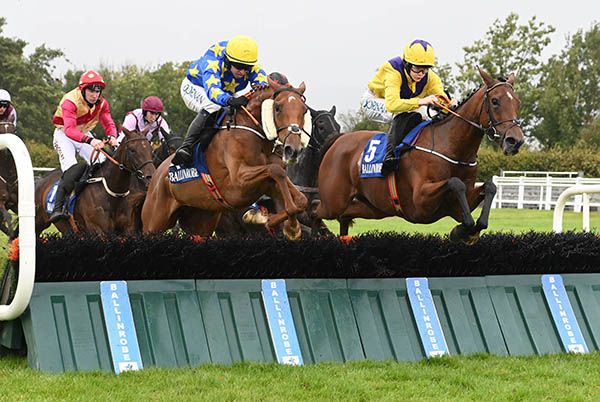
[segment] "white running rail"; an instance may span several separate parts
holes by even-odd
[[[566,203],[570,197],[581,194],[583,198],[583,212],[582,216],[583,224],[583,231],[590,232],[589,198],[589,194],[594,193],[600,193],[600,185],[575,185],[564,190],[558,198],[554,212],[553,221],[553,231],[561,234],[563,226],[563,214]]]
[[[18,202],[19,234],[19,269],[17,286],[13,300],[9,305],[0,305],[0,321],[12,320],[20,316],[27,307],[29,303],[33,289],[35,276],[35,248],[36,244],[35,225],[34,182],[32,165],[30,156],[24,144],[15,134],[0,134],[0,149],[8,148],[15,161],[19,186]]]

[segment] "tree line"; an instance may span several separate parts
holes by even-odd
[[[564,48],[544,62],[541,55],[550,42],[550,36],[556,29],[534,17],[524,23],[519,23],[519,15],[512,13],[503,20],[495,20],[481,39],[463,47],[464,59],[456,64],[441,64],[436,68],[451,96],[461,99],[480,85],[477,65],[496,76],[504,76],[514,71],[517,75],[516,90],[521,100],[521,116],[526,134],[543,148],[581,146],[600,148],[600,22],[593,22],[589,28],[580,30],[569,36]],[[51,118],[62,95],[76,86],[82,71],[70,70],[58,81],[54,76],[55,62],[66,57],[63,51],[40,45],[28,56],[24,51],[27,41],[7,37],[2,33],[7,21],[0,16],[0,87],[10,91],[19,114],[19,135],[24,139],[51,144],[53,128]],[[182,132],[194,117],[179,98],[178,89],[190,60],[179,63],[168,62],[153,68],[142,68],[131,64],[116,68],[101,65],[98,70],[109,84],[103,96],[110,100],[112,116],[120,123],[128,111],[138,106],[144,97],[152,94],[161,97],[165,103],[168,120],[175,132]],[[345,129],[386,129],[364,119],[360,112],[349,112],[340,117]]]

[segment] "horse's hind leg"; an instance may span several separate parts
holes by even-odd
[[[179,222],[180,226],[187,234],[194,235],[198,235],[206,237],[211,236],[218,224],[221,214],[220,212],[203,210],[190,207],[182,207],[179,212]]]

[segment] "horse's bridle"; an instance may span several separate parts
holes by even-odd
[[[487,111],[489,123],[489,126],[482,129],[485,135],[487,135],[489,139],[498,143],[502,143],[508,131],[515,126],[521,128],[521,122],[517,119],[510,119],[499,121],[495,121],[491,111],[491,102],[489,97],[489,93],[494,89],[500,86],[507,86],[514,91],[513,87],[510,83],[506,82],[499,82],[494,85],[486,90],[484,94],[484,100],[481,107],[483,110],[483,104],[485,103],[487,107]],[[512,123],[507,129],[500,133],[498,131],[496,127],[505,123]],[[481,117],[481,110],[480,115]]]
[[[521,128],[521,122],[517,119],[510,119],[499,121],[495,120],[491,111],[491,102],[489,97],[489,93],[496,88],[502,86],[507,86],[514,91],[513,86],[507,82],[503,81],[497,83],[486,89],[484,93],[484,97],[479,114],[479,121],[481,121],[481,115],[483,112],[483,106],[486,105],[489,124],[490,125],[486,127],[479,123],[474,122],[455,112],[446,106],[436,102],[436,106],[461,119],[479,130],[489,137],[489,139],[497,143],[502,143],[507,133],[511,128],[516,126]],[[505,123],[512,123],[507,129],[500,133],[498,131],[496,127]]]
[[[283,147],[291,135],[296,135],[301,136],[303,132],[311,138],[311,134],[306,131],[302,125],[302,127],[297,124],[293,123],[288,125],[276,128],[276,132],[278,133],[283,130],[287,129],[288,133],[287,134],[282,141],[278,139],[275,140],[276,146],[279,142]],[[309,111],[306,105],[306,100],[305,96],[293,87],[285,87],[275,90],[271,98],[274,100],[280,93],[285,92],[291,92],[299,95],[301,100],[304,104],[307,110],[305,111],[307,112]]]
[[[321,118],[325,118],[334,129],[339,133],[339,129],[336,128],[337,124],[332,113],[328,111],[324,111],[316,114],[312,119],[312,129],[310,134],[307,135],[312,139],[307,146],[315,150],[319,150],[323,144],[317,137],[312,135],[318,130],[316,124]],[[316,143],[316,147],[310,143],[314,141]],[[336,133],[331,133],[334,134]]]
[[[123,162],[120,162],[115,159],[104,150],[96,151],[104,154],[109,161],[119,167],[120,170],[123,170],[133,175],[140,180],[146,184],[148,184],[150,179],[145,176],[142,170],[146,165],[153,163],[152,159],[143,162],[139,167],[132,163],[133,169],[127,167],[126,162],[129,156],[127,144],[131,142],[138,141],[147,141],[147,138],[135,138],[131,139],[127,139],[118,146],[125,146],[125,157]],[[94,158],[92,154],[92,161]]]

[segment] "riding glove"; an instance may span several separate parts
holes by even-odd
[[[247,97],[243,96],[239,97],[230,97],[227,103],[228,105],[234,107],[245,106],[248,104],[249,100]]]

